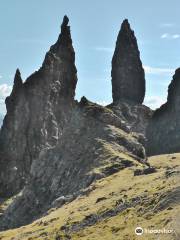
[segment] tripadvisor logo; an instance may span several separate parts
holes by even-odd
[[[139,235],[146,234],[173,234],[175,231],[172,229],[164,229],[166,228],[160,229],[150,229],[144,228],[144,229],[141,227],[136,227],[135,230],[135,234],[141,236]]]
[[[141,227],[137,227],[135,230],[135,234],[138,235],[142,235],[143,233],[143,229]]]

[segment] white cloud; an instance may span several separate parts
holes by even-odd
[[[12,88],[12,86],[8,85],[4,83],[5,84],[1,84],[0,87],[0,113],[1,115],[5,115],[6,111],[5,104],[5,98],[10,95]]]
[[[3,99],[7,97],[10,93],[12,89],[12,86],[10,86],[4,83],[5,84],[1,84],[0,87],[0,99]]]
[[[104,101],[97,101],[96,103],[103,106],[106,106],[110,104],[110,102]]]
[[[171,36],[173,37],[171,38],[175,39],[180,38],[180,35],[179,34],[175,34]]]
[[[158,108],[167,101],[166,100],[166,99],[162,97],[156,96],[152,96],[150,97],[146,97],[144,103],[144,104],[148,106],[152,109],[154,110]]]
[[[172,39],[170,40],[175,39],[176,39],[180,38],[180,34],[175,34],[163,33],[161,36],[162,39]]]
[[[146,74],[150,74],[163,75],[172,75],[174,73],[175,69],[171,68],[160,68],[148,66],[144,65],[146,66],[143,66]]]
[[[108,52],[112,53],[114,50],[114,48],[108,47],[95,47],[94,49],[97,51]]]
[[[161,38],[168,38],[168,33],[165,33],[161,35]]]

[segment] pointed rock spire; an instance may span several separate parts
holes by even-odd
[[[76,84],[77,84],[77,70],[75,64],[75,54],[74,49],[72,43],[71,35],[70,26],[68,26],[69,20],[67,16],[65,15],[63,19],[63,21],[61,25],[61,32],[55,44],[51,46],[50,50],[47,53],[44,60],[43,65],[42,72],[46,69],[48,73],[50,76],[47,78],[49,83],[49,79],[57,79],[60,83],[61,88],[60,88],[59,92],[61,96],[62,97],[66,99],[74,100]],[[61,77],[56,77],[58,76],[59,73]]]
[[[65,15],[63,19],[63,21],[61,25],[61,32],[57,41],[51,48],[51,51],[56,52],[62,47],[68,47],[72,49],[72,51],[74,51],[72,46],[72,42],[71,35],[70,26],[68,26],[69,20],[69,18]]]
[[[140,58],[140,54],[138,48],[137,41],[133,31],[132,31],[129,23],[126,18],[122,23],[120,31],[117,38],[115,51],[112,60],[112,69],[111,73],[112,79],[112,86],[113,102],[116,103],[120,101],[130,101],[136,103],[142,103],[144,99],[145,93],[145,77],[144,72]]]
[[[18,87],[22,85],[23,83],[21,76],[20,70],[18,69],[17,69],[15,74],[14,81],[14,86],[17,86]]]
[[[16,95],[17,91],[19,91],[19,89],[21,89],[23,85],[23,80],[22,82],[21,74],[19,69],[17,69],[15,74],[14,81],[13,89],[11,95],[12,96]]]

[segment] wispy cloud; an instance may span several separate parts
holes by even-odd
[[[153,67],[145,65],[144,67],[143,65],[146,74],[150,74],[163,75],[172,75],[174,73],[175,69],[171,68],[163,68]]]
[[[172,35],[172,38],[175,39],[180,38],[180,34],[176,34]]]
[[[160,27],[166,28],[170,28],[174,26],[176,24],[172,23],[164,23],[160,24]]]
[[[29,38],[25,38],[23,39],[16,39],[16,42],[22,44],[22,43],[31,44],[38,44],[42,45],[43,44],[47,44],[48,42],[46,40],[42,39],[37,39]]]
[[[175,34],[163,33],[161,36],[162,39],[176,39],[180,38],[180,34]]]
[[[153,110],[158,108],[167,101],[166,100],[166,99],[162,97],[156,96],[149,96],[151,97],[146,97],[144,103],[144,104],[148,106],[152,109],[153,109]]]
[[[114,50],[114,48],[108,47],[96,47],[94,48],[96,51],[107,52],[112,53]]]
[[[167,35],[169,34],[165,33],[161,35],[161,38],[167,38],[169,36]]]

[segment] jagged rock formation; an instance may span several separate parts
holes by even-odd
[[[127,19],[123,21],[116,43],[116,46],[112,61],[112,69],[111,73],[112,79],[112,83],[113,103],[117,103],[120,101],[128,101],[132,102],[136,104],[143,102],[145,94],[145,79],[144,72],[140,58],[140,54],[138,48],[137,41],[133,31],[131,29]]]
[[[146,225],[152,226],[152,218],[158,228],[165,227],[179,229],[178,207],[180,194],[179,183],[179,166],[177,162],[180,158],[179,154],[156,157],[147,161],[144,147],[146,143],[144,135],[147,124],[152,115],[152,111],[142,104],[145,92],[145,86],[144,73],[140,59],[136,39],[126,19],[123,23],[119,34],[113,59],[112,74],[113,96],[113,103],[105,107],[92,103],[84,97],[78,102],[74,100],[75,90],[77,81],[74,52],[67,18],[65,15],[61,28],[61,33],[56,43],[52,46],[47,54],[40,70],[34,73],[23,83],[19,69],[16,71],[12,93],[6,100],[7,111],[0,134],[0,231],[22,226],[22,228],[0,233],[0,239],[82,239],[90,239],[117,239],[121,236],[130,239],[134,238],[134,228],[131,234],[132,228],[136,223],[146,221]],[[149,149],[155,152],[157,149],[153,142],[164,151],[164,140],[166,149],[178,149],[180,121],[179,116],[180,69],[178,69],[169,88],[168,102],[156,111],[147,131]],[[125,214],[128,220],[128,225],[124,218]],[[9,199],[2,199],[8,196],[13,197]],[[177,232],[170,236],[178,236]],[[31,225],[23,226],[35,221]]]
[[[139,143],[139,136],[131,134],[118,117],[111,111],[105,108],[87,101],[85,104],[84,99],[73,109],[70,121],[66,125],[62,136],[59,140],[57,145],[53,147],[48,147],[42,150],[38,158],[32,164],[28,183],[23,190],[20,195],[6,211],[0,220],[0,229],[7,229],[27,224],[44,214],[49,209],[56,206],[57,199],[68,199],[72,200],[83,193],[84,189],[90,185],[94,181],[117,172],[125,168],[135,166],[143,166],[148,168],[148,163],[146,163],[146,158],[144,149],[141,143]]]
[[[74,102],[75,89],[77,80],[75,63],[75,54],[72,46],[72,42],[70,32],[70,28],[68,25],[68,19],[65,15],[61,28],[61,33],[57,41],[50,49],[46,56],[42,66],[39,70],[34,73],[23,83],[18,69],[16,73],[13,88],[11,95],[6,100],[6,104],[7,112],[0,134],[0,196],[11,195],[18,192],[23,186],[26,183],[30,169],[32,161],[38,158],[40,150],[42,149],[55,146],[62,134],[65,124],[69,120]]]
[[[180,133],[179,135],[180,129],[180,68],[178,69],[177,69],[170,84],[168,89],[168,93],[167,102],[154,112],[152,119],[147,129],[146,135],[148,140],[147,149],[148,155],[154,155],[166,153],[170,153],[179,152],[180,150]]]
[[[26,224],[41,216],[46,213],[48,209],[54,207],[59,200],[66,199],[72,200],[83,193],[84,189],[97,179],[105,177],[125,168],[134,166],[149,167],[143,145],[141,136],[131,132],[124,121],[110,109],[90,102],[84,96],[80,103],[74,101],[75,88],[77,80],[74,59],[74,52],[68,24],[68,18],[64,17],[63,23],[61,27],[61,33],[57,42],[52,46],[47,54],[40,70],[31,75],[23,84],[19,70],[17,70],[14,81],[14,86],[11,95],[6,100],[7,112],[0,135],[0,170],[1,196],[9,196],[20,191],[17,197],[0,218],[0,230],[12,228]]]

